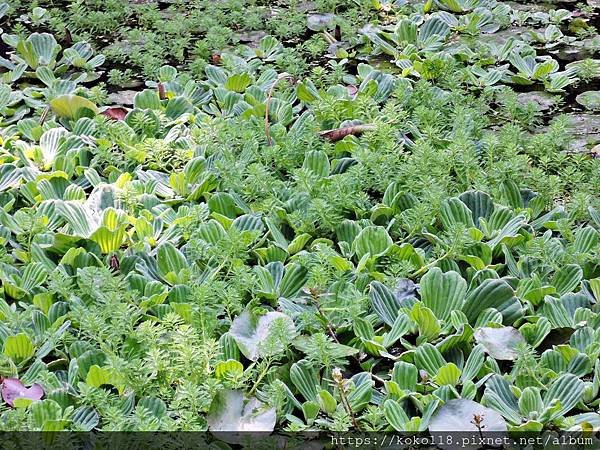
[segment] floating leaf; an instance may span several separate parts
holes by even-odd
[[[335,19],[335,15],[330,13],[323,13],[319,14],[312,14],[308,15],[307,20],[307,26],[310,30],[315,31],[323,31],[331,28]]]
[[[384,322],[390,326],[393,326],[398,315],[400,307],[400,303],[388,287],[377,281],[373,281],[370,286],[369,296],[374,310]]]
[[[431,419],[429,423],[429,431],[432,433],[438,433],[454,432],[458,430],[462,432],[479,432],[479,428],[474,423],[474,418],[479,418],[482,429],[486,432],[507,432],[507,424],[500,414],[493,410],[473,401],[465,399],[454,399],[445,403]]]
[[[467,290],[467,283],[457,272],[451,271],[444,273],[439,268],[435,267],[428,271],[421,279],[421,299],[424,305],[430,308],[438,319],[443,320],[448,320],[452,311],[461,309]]]
[[[512,327],[492,328],[484,327],[476,330],[474,335],[477,342],[482,344],[488,354],[497,360],[514,360],[518,357],[517,347],[525,342],[525,340],[518,330]]]
[[[16,399],[27,399],[31,401],[40,400],[44,394],[42,386],[36,383],[27,389],[18,378],[4,378],[2,381],[2,399],[10,406],[14,406],[13,404]]]
[[[272,335],[272,328],[276,322],[280,322],[287,331],[288,336],[293,337],[296,332],[293,321],[285,314],[277,312],[269,312],[263,315],[257,317],[246,309],[240,316],[236,317],[232,323],[229,333],[236,342],[241,352],[249,359],[255,361],[262,357],[269,356],[274,349],[265,348],[263,345]]]
[[[228,390],[222,390],[217,393],[212,402],[206,419],[208,424],[209,430],[213,432],[272,432],[274,429],[276,418],[275,408],[269,406],[253,397],[245,399],[242,391]]]
[[[3,349],[3,354],[17,362],[21,362],[30,358],[34,355],[35,348],[30,338],[24,333],[18,333],[20,334],[6,337]]]
[[[83,97],[71,94],[66,94],[57,97],[49,102],[52,111],[59,117],[63,117],[71,119],[79,117],[83,110],[90,110],[94,115],[98,113],[98,109],[94,103]]]
[[[576,96],[576,102],[585,107],[586,109],[594,111],[600,110],[600,91],[585,91]]]
[[[505,280],[499,279],[488,279],[483,281],[480,285],[469,294],[462,309],[470,323],[474,323],[481,312],[488,308],[494,308],[502,313],[505,322],[509,322],[520,314],[521,308],[519,301],[515,296],[512,288]]]

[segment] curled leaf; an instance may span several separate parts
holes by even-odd
[[[124,120],[127,114],[128,114],[128,110],[126,108],[120,107],[109,107],[102,111],[101,114],[109,118],[109,119],[118,120]]]

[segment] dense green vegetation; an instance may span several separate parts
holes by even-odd
[[[370,431],[511,430],[513,431],[600,429],[600,195],[600,119],[597,3],[523,4],[485,0],[370,1],[150,1],[26,1],[1,3],[0,114],[0,375],[2,379],[0,430],[281,430]]]

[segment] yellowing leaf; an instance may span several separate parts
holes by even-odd
[[[32,357],[35,351],[35,348],[30,338],[24,333],[20,333],[16,335],[7,337],[4,344],[3,354],[17,362],[23,361]]]
[[[64,94],[50,101],[49,105],[52,110],[58,117],[75,118],[80,111],[85,108],[90,110],[96,114],[98,113],[98,109],[94,103],[83,97],[71,94]]]

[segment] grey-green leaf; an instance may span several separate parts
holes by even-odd
[[[437,318],[444,321],[448,320],[452,311],[461,309],[467,290],[467,284],[460,274],[454,271],[443,273],[440,268],[435,267],[428,271],[421,279],[421,301],[430,309],[431,309]]]
[[[263,348],[262,344],[270,338],[272,333],[271,328],[275,321],[283,321],[286,328],[290,336],[294,336],[296,332],[294,324],[290,317],[280,312],[269,312],[256,318],[250,311],[245,310],[240,316],[236,317],[232,323],[229,333],[236,342],[241,352],[250,360],[255,361],[262,357],[270,355],[273,349],[267,348]]]
[[[517,349],[519,345],[525,344],[525,340],[518,330],[512,327],[493,328],[483,327],[476,330],[474,337],[478,343],[482,344],[488,354],[496,360],[515,360],[518,355]]]
[[[493,410],[473,401],[465,399],[455,399],[446,402],[431,419],[429,425],[429,430],[431,433],[442,432],[453,432],[457,431],[470,432],[478,432],[479,430],[473,422],[474,415],[481,417],[481,424],[484,428],[485,432],[507,432],[507,424],[500,414]]]

